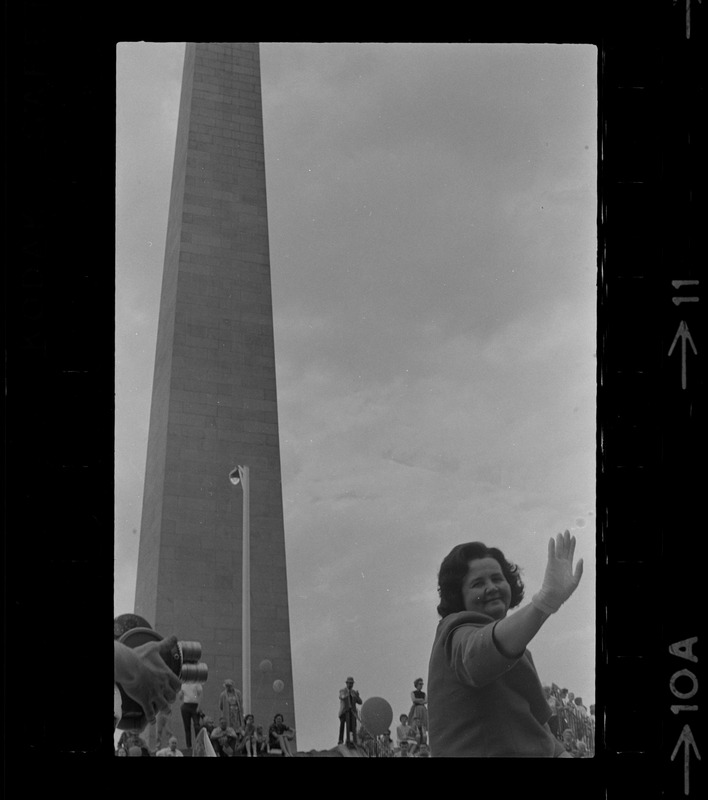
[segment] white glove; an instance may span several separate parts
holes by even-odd
[[[563,534],[558,534],[555,540],[551,538],[548,545],[548,561],[542,586],[539,592],[532,597],[531,602],[536,608],[549,615],[555,613],[560,607],[572,594],[579,584],[583,571],[583,559],[578,560],[574,573],[572,565],[576,542],[567,529]]]

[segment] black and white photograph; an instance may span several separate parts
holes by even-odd
[[[595,44],[302,42],[220,43],[121,41],[116,48],[115,485],[114,600],[117,629],[130,642],[130,626],[154,629],[147,650],[170,637],[199,645],[204,679],[165,687],[138,739],[148,754],[260,755],[255,729],[262,731],[264,756],[594,758],[596,678],[598,163],[598,48]],[[129,750],[130,713],[117,702],[116,753]]]
[[[352,781],[358,791],[377,785],[370,770],[396,771],[389,758],[427,758],[426,776],[462,777],[469,790],[573,792],[574,797],[662,800],[705,795],[703,545],[705,461],[705,3],[700,0],[603,0],[576,4],[486,4],[441,36],[429,20],[415,32],[318,31],[244,26],[244,14],[178,13],[124,4],[114,13],[36,2],[6,8],[5,498],[4,607],[6,784],[88,787],[88,771],[114,757],[368,758]],[[114,623],[114,726],[102,715],[109,704],[110,622]],[[282,764],[285,787],[311,780]],[[116,763],[118,790],[130,791]]]

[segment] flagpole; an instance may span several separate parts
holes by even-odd
[[[242,695],[244,715],[251,712],[251,649],[250,624],[251,620],[250,607],[250,507],[249,484],[249,467],[239,465],[229,473],[229,478],[232,484],[237,485],[241,482],[243,493],[242,557]]]

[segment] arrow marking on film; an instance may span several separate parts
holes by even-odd
[[[685,744],[684,759],[684,794],[689,795],[689,776],[690,748],[693,748],[698,759],[702,760],[697,748],[691,731],[689,725],[685,725],[681,733],[675,748],[671,756],[671,760],[674,760],[682,744]]]
[[[682,369],[682,389],[686,389],[687,382],[686,377],[686,342],[689,342],[695,355],[697,355],[697,350],[689,332],[688,327],[684,321],[681,321],[673,342],[668,352],[668,356],[670,357],[678,340],[681,337]]]

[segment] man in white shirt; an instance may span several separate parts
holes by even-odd
[[[211,734],[211,739],[217,756],[226,757],[230,757],[236,755],[238,740],[238,735],[234,729],[227,725],[227,721],[225,717],[221,717],[219,726],[214,728]]]
[[[182,757],[183,753],[177,748],[177,741],[176,737],[171,737],[169,740],[168,747],[158,750],[156,754],[157,757]]]
[[[203,690],[201,683],[184,683],[178,695],[178,699],[181,703],[180,710],[185,730],[186,746],[191,749],[192,745],[192,727],[196,738],[200,728],[199,707]]]

